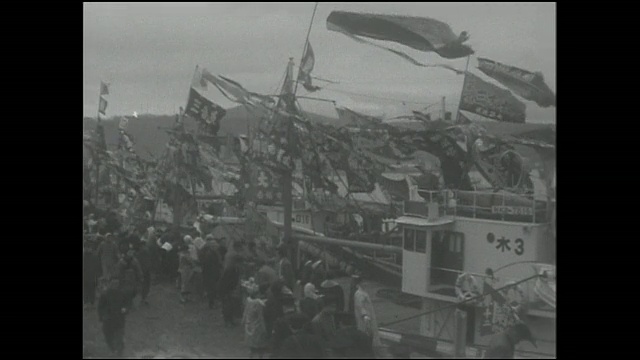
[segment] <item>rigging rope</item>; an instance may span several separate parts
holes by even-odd
[[[472,302],[491,294],[482,294],[464,300],[459,302],[443,306],[434,310],[429,311],[420,313],[406,318],[393,321],[379,325],[382,326],[387,326],[402,322],[433,313],[434,313],[450,308],[456,307],[465,303]],[[514,287],[520,284],[525,282],[543,276],[541,275],[537,274],[535,275],[516,282],[509,284],[499,288],[495,289],[495,291],[499,291],[507,288]]]

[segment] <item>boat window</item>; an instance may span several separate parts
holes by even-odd
[[[416,232],[415,241],[416,250],[417,252],[426,253],[426,231],[417,230]]]
[[[437,242],[440,243],[442,242],[442,238],[441,233],[440,231],[434,231],[433,234],[433,242]]]
[[[408,251],[415,251],[414,246],[414,244],[415,230],[411,229],[405,229],[404,234],[404,249]]]

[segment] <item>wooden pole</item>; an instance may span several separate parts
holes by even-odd
[[[467,80],[467,76],[470,59],[470,54],[467,58],[463,83],[463,87],[462,88],[458,107],[457,111],[457,115],[456,122],[460,124],[461,118],[460,113],[460,109],[463,99],[463,95],[465,87]]]
[[[100,153],[99,148],[102,144],[101,138],[99,138],[95,153],[96,155],[96,199],[95,206],[97,210],[99,199],[99,193],[100,171]],[[102,84],[101,83],[99,94],[99,98],[97,114],[97,122],[96,133],[98,132],[98,128],[103,125],[101,123],[100,112],[100,108]]]

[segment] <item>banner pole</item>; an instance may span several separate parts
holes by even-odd
[[[463,99],[463,95],[467,80],[467,76],[470,59],[470,54],[467,58],[463,83],[458,107],[457,112],[456,123],[460,123],[461,120],[460,109]]]

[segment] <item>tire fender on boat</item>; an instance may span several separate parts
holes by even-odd
[[[480,295],[480,288],[477,281],[473,275],[467,273],[463,273],[458,276],[455,285],[455,291],[458,298],[460,301],[468,300],[477,296]]]

